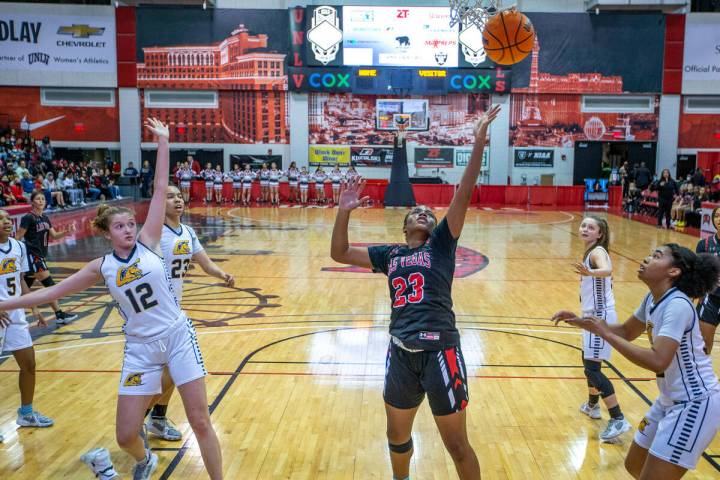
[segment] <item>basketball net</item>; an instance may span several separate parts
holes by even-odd
[[[500,0],[448,0],[450,8],[450,28],[460,23],[463,29],[467,28],[469,25],[474,24],[482,33],[488,20],[500,11]]]

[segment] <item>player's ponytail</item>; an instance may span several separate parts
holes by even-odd
[[[698,298],[703,296],[717,287],[720,274],[720,262],[715,256],[708,254],[696,254],[689,249],[674,243],[664,245],[671,253],[674,267],[680,268],[681,272],[680,276],[674,281],[674,286],[687,295],[692,298]]]
[[[110,221],[113,215],[124,214],[134,215],[134,211],[128,208],[113,206],[106,204],[101,204],[97,210],[97,216],[92,222],[92,226],[95,230],[106,234],[109,230]]]

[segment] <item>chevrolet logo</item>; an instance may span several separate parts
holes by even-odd
[[[103,27],[92,27],[86,24],[78,25],[74,24],[71,26],[62,26],[58,28],[57,34],[71,35],[75,38],[87,38],[93,35],[103,35],[105,28]]]

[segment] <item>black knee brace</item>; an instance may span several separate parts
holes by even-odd
[[[389,450],[394,453],[403,454],[409,452],[413,447],[413,442],[411,437],[407,442],[399,445],[393,444],[389,442],[388,443]]]
[[[24,276],[24,279],[29,289],[34,284],[35,280],[34,276]]]
[[[48,277],[41,281],[41,283],[44,287],[48,288],[54,285],[55,285],[55,283],[51,276],[48,276]]]
[[[607,377],[601,372],[601,362],[583,359],[584,369],[584,373],[590,385],[600,391],[601,398],[607,398],[615,393],[613,385]]]

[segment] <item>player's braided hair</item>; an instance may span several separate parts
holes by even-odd
[[[109,230],[110,221],[113,216],[119,214],[128,214],[134,216],[135,212],[131,209],[124,207],[113,206],[105,204],[101,204],[98,208],[96,217],[92,222],[93,228],[101,232],[107,233]]]

